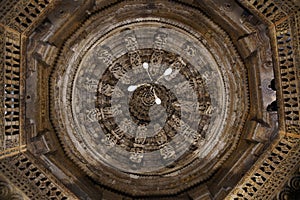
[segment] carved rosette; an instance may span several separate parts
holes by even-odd
[[[87,173],[101,183],[116,189],[120,189],[131,180],[125,192],[137,195],[169,194],[177,192],[181,188],[187,188],[206,179],[215,172],[236,147],[248,110],[246,77],[245,70],[226,33],[196,10],[191,10],[200,20],[191,27],[184,25],[175,18],[166,20],[154,9],[151,17],[137,18],[141,14],[137,5],[133,6],[127,3],[127,8],[108,13],[118,12],[119,21],[113,25],[109,23],[110,14],[93,15],[67,42],[52,76],[51,85],[52,112],[51,116],[65,150],[69,157]],[[174,9],[174,15],[186,20],[191,20],[187,14]],[[83,30],[89,33],[84,40],[78,40]],[[128,15],[131,9],[136,9],[135,16]],[[162,9],[171,8],[166,4]],[[109,178],[113,173],[114,181]],[[175,183],[173,178],[179,179]]]

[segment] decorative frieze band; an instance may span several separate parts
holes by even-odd
[[[269,150],[256,164],[254,168],[248,172],[240,182],[231,192],[226,199],[234,200],[257,199],[272,199],[278,189],[279,189],[285,184],[286,178],[290,176],[294,172],[294,168],[297,168],[300,162],[300,140],[296,138],[286,136],[278,140],[276,144],[269,149]]]
[[[21,97],[22,90],[21,81],[21,35],[17,32],[11,29],[2,27],[1,32],[2,32],[0,42],[1,50],[0,64],[1,88],[5,88],[0,92],[1,101],[2,105],[1,106],[0,115],[1,119],[0,124],[1,133],[0,144],[0,159],[4,157],[14,155],[19,153],[25,150],[24,142],[22,134],[20,122],[21,116],[21,104],[22,106]]]
[[[70,199],[75,200],[78,198],[72,194],[69,190],[53,177],[50,172],[46,171],[34,162],[36,161],[34,159],[29,153],[23,154],[24,153],[8,158],[1,160],[0,168],[0,172],[6,177],[17,187],[24,192],[29,199],[35,199],[39,200],[44,199],[52,199],[65,200]]]

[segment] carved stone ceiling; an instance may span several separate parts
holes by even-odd
[[[293,0],[169,0],[148,1],[144,0],[20,0],[0,1],[0,56],[1,111],[0,166],[0,199],[193,199],[197,200],[208,199],[299,199],[300,86],[300,51],[300,2]]]

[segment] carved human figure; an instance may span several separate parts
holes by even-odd
[[[155,136],[155,139],[158,145],[161,145],[167,142],[167,137],[163,130],[159,131]]]
[[[157,32],[154,36],[154,48],[157,49],[162,49],[165,45],[167,43],[167,39],[168,35],[165,33],[161,32]]]
[[[110,97],[112,96],[113,90],[114,89],[113,86],[109,85],[111,84],[101,82],[99,86],[99,93],[104,95]]]
[[[113,55],[109,52],[111,51],[105,47],[104,47],[98,51],[97,54],[98,58],[106,65],[109,66],[113,63],[112,62],[114,59]]]
[[[168,122],[171,126],[172,127],[176,129],[177,130],[179,130],[183,123],[183,122],[178,116],[174,115],[173,114],[170,120],[168,120]]]
[[[205,71],[202,75],[202,77],[204,80],[206,84],[216,83],[214,81],[217,77],[217,72],[213,71]]]
[[[124,39],[126,47],[128,51],[135,51],[139,49],[138,44],[136,37],[132,31],[131,33],[127,34]]]
[[[183,136],[184,136],[186,140],[192,144],[198,143],[197,142],[201,137],[201,136],[198,132],[194,130],[186,124],[184,126],[183,124],[182,131],[179,133]]]
[[[148,130],[146,126],[144,125],[139,125],[137,128],[135,139],[135,143],[140,144],[144,144],[146,140],[147,134],[147,130]]]
[[[184,53],[185,51],[187,55],[193,57],[197,54],[197,51],[195,47],[190,43],[186,43],[183,45]]]
[[[165,160],[173,158],[176,156],[176,153],[174,149],[171,145],[165,145],[164,147],[160,149],[160,153],[163,159]]]
[[[199,105],[198,109],[199,107],[199,112],[202,114],[208,115],[212,114],[212,113],[215,109],[211,104],[211,102],[207,101],[202,101],[202,103],[201,101]]]
[[[116,116],[121,114],[122,113],[121,106],[120,104],[115,104],[117,105],[113,105],[110,107],[106,107],[101,109],[101,113],[102,111],[103,116],[105,116],[105,118],[111,118],[116,117]]]
[[[117,142],[116,138],[111,134],[106,134],[104,139],[101,140],[102,144],[103,142],[105,146],[109,148],[111,148],[115,146]]]
[[[85,87],[89,92],[93,92],[97,90],[98,82],[96,79],[94,79],[87,77],[85,83]]]
[[[142,160],[144,156],[144,152],[143,150],[139,148],[135,148],[133,152],[130,153],[130,157],[129,158],[132,162],[137,163],[141,163]]]

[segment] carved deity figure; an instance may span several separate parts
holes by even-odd
[[[113,88],[114,90],[113,86],[109,85],[111,84],[101,82],[99,86],[99,93],[109,97],[111,97],[111,96],[113,92]]]
[[[103,139],[100,141],[104,143],[106,147],[111,148],[115,146],[117,142],[116,138],[111,134],[106,134],[104,139]]]
[[[170,159],[175,157],[176,153],[174,149],[171,145],[165,145],[164,147],[160,149],[160,153],[163,159],[165,160]]]
[[[147,130],[148,130],[146,126],[142,125],[138,126],[136,133],[135,139],[135,143],[140,144],[144,144],[147,137]]]
[[[113,55],[111,54],[109,49],[103,48],[104,49],[100,49],[97,53],[98,57],[105,65],[109,66],[113,63],[112,62],[114,59]]]
[[[130,157],[129,158],[132,162],[137,163],[141,163],[142,160],[144,156],[144,152],[143,149],[137,148],[135,148],[133,152],[130,153]]]
[[[97,90],[98,82],[96,79],[92,79],[88,77],[87,76],[85,83],[85,87],[89,92],[93,92]]]
[[[189,42],[188,42],[183,45],[184,53],[185,51],[187,55],[193,57],[197,54],[197,50],[194,46],[194,45]]]
[[[126,47],[128,51],[135,51],[139,49],[137,40],[135,35],[133,34],[135,33],[130,33],[126,35],[124,39]]]
[[[162,49],[165,44],[166,44],[168,35],[165,33],[161,32],[157,32],[154,37],[154,48],[157,49]]]

